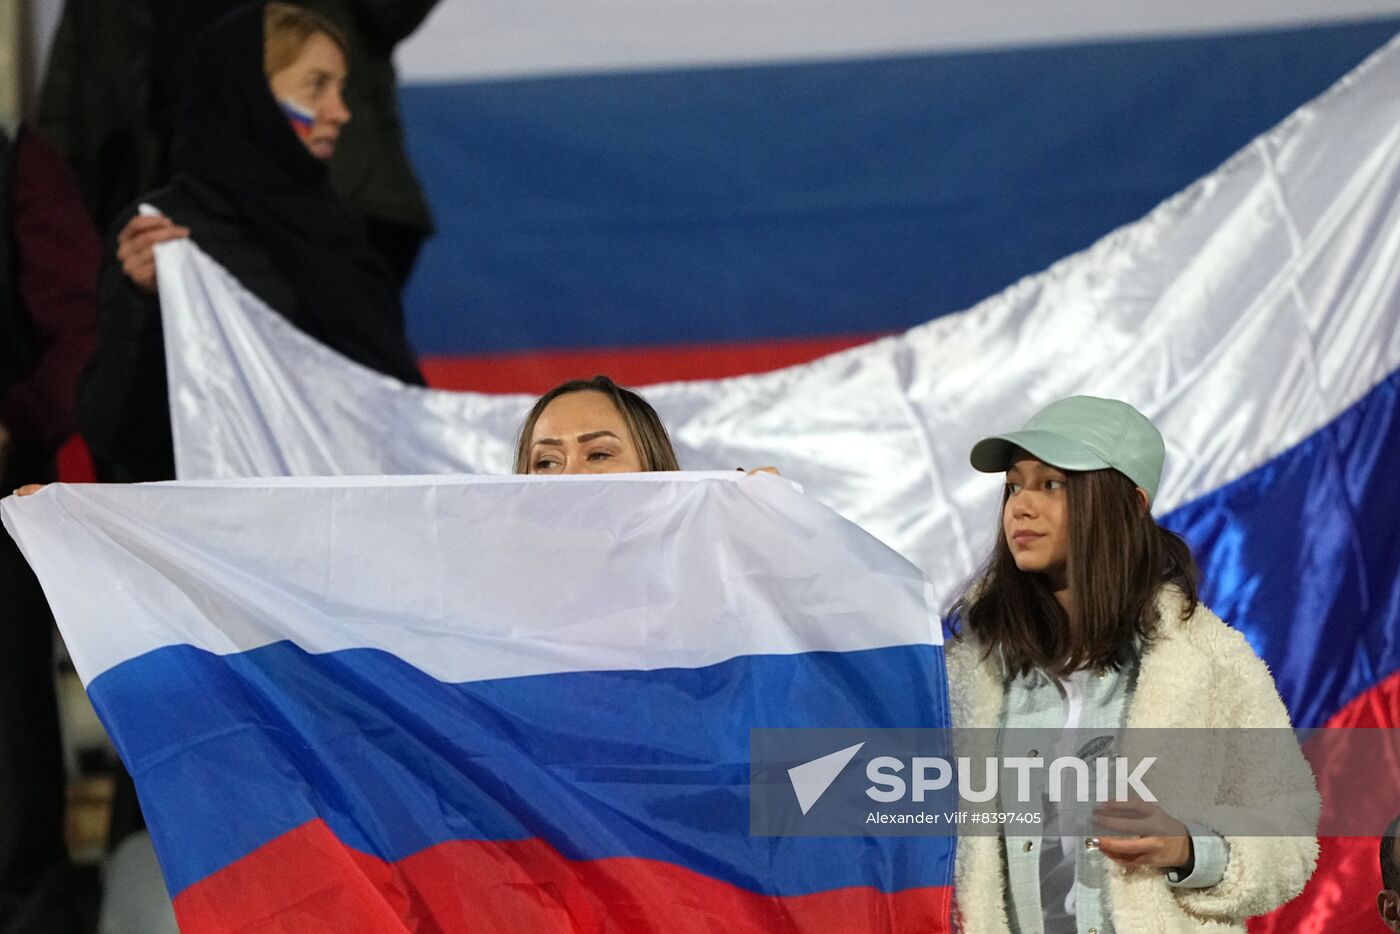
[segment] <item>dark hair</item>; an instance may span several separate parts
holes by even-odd
[[[638,452],[643,471],[673,471],[681,469],[667,431],[654,409],[636,392],[619,386],[604,374],[587,380],[581,379],[570,380],[551,389],[535,402],[523,422],[516,440],[515,474],[529,473],[530,442],[536,423],[547,406],[558,397],[575,392],[592,391],[602,393],[610,399],[623,418]]]
[[[1035,667],[1058,676],[1082,669],[1120,668],[1131,662],[1151,640],[1159,624],[1154,600],[1162,585],[1174,585],[1182,591],[1186,604],[1181,618],[1185,619],[1196,609],[1198,569],[1188,544],[1178,535],[1159,526],[1142,503],[1134,483],[1115,469],[1080,472],[1065,471],[1069,528],[1067,578],[1073,596],[1073,617],[1060,606],[1044,574],[1022,572],[1015,563],[1000,520],[995,545],[977,580],[955,608],[964,629],[984,643],[988,655],[999,652],[1012,673],[1023,674]],[[1009,493],[1003,490],[1003,515]]]
[[[1380,839],[1379,848],[1380,867],[1383,889],[1400,892],[1400,870],[1395,866],[1394,854],[1397,836],[1400,832],[1400,816],[1396,816],[1390,823]]]

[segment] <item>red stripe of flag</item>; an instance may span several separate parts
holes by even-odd
[[[541,394],[564,380],[605,374],[624,385],[637,386],[669,381],[724,378],[795,366],[878,338],[869,334],[735,344],[553,351],[467,356],[427,356],[419,360],[427,380],[435,388],[477,392]]]
[[[669,863],[639,858],[615,858],[573,863],[543,841],[455,841],[435,846],[392,864],[343,846],[323,821],[313,819],[182,892],[174,901],[177,918],[183,934],[229,934],[246,931],[312,934],[354,931],[436,933],[467,931],[545,934],[703,934],[804,934],[808,932],[948,932],[950,887],[928,887],[888,894],[864,886],[788,897],[760,895]]]

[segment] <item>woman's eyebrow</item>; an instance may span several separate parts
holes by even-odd
[[[600,430],[579,435],[576,439],[576,443],[584,443],[602,437],[609,437],[621,440],[619,436],[614,432],[610,430]],[[544,445],[553,446],[563,446],[563,440],[552,438],[541,438],[534,441],[532,446]]]

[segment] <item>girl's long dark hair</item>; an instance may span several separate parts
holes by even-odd
[[[1099,670],[1121,668],[1130,663],[1154,637],[1159,623],[1154,598],[1163,585],[1175,585],[1185,596],[1184,620],[1198,605],[1198,568],[1188,544],[1177,534],[1159,526],[1143,506],[1133,483],[1116,469],[1066,473],[1069,519],[1069,550],[1067,573],[1075,613],[1067,614],[1056,599],[1044,574],[1022,572],[1016,565],[1000,522],[995,546],[972,589],[955,607],[963,630],[977,636],[988,654],[999,653],[1012,674],[1038,669],[1059,677],[1083,669]]]

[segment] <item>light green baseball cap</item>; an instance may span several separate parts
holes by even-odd
[[[1112,468],[1124,474],[1147,493],[1149,501],[1155,500],[1165,457],[1165,446],[1161,434],[1149,420],[1131,405],[1120,401],[1089,396],[1074,396],[1054,402],[1035,414],[1020,430],[985,438],[973,446],[970,456],[971,465],[978,471],[996,473],[1009,469],[1014,449],[1020,448],[1042,461],[1063,470],[1088,471]]]

